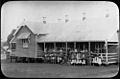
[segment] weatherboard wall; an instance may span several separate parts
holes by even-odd
[[[22,27],[18,32],[15,37],[16,40],[17,38],[16,42],[16,50],[13,50],[12,53],[13,54],[16,56],[21,57],[35,57],[35,46],[36,44],[35,39],[35,35],[26,27]],[[28,48],[23,48],[23,44],[21,39],[17,39],[18,36],[22,33],[24,33],[25,32],[29,32],[30,33],[31,32],[29,40],[30,40],[29,45],[28,43]]]

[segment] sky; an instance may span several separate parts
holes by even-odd
[[[68,16],[67,18],[71,21],[82,21],[81,18],[85,16],[87,18],[86,20],[87,22],[96,23],[96,24],[99,23],[100,19],[102,20],[106,20],[104,21],[109,23],[106,25],[111,27],[107,29],[111,30],[114,28],[115,29],[119,29],[119,11],[118,7],[115,3],[107,1],[72,1],[8,1],[2,5],[1,12],[1,37],[2,41],[6,41],[7,40],[7,36],[11,33],[12,29],[16,29],[24,20],[25,19],[27,21],[35,21],[40,22],[44,19],[41,17],[46,17],[46,21],[54,23],[54,22],[58,22],[57,18],[58,19],[63,19],[60,21],[64,21],[65,17],[65,15],[69,15]],[[94,20],[94,22],[91,22],[91,20]],[[109,26],[111,25],[113,25],[113,26]]]

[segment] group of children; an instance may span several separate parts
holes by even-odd
[[[62,54],[58,54],[58,52],[53,52],[55,53],[51,53],[47,54],[49,53],[45,54],[45,55],[44,59],[45,63],[49,63],[58,64],[62,63],[64,60],[64,56]]]
[[[91,56],[91,60],[89,58],[90,56],[87,55],[89,54],[88,50],[86,50],[78,51],[77,49],[70,51],[68,51],[67,55],[65,51],[64,53],[63,50],[59,50],[59,52],[54,50],[52,53],[48,52],[48,54],[45,54],[45,60],[44,58],[45,62],[52,63],[56,64],[65,63],[65,61],[66,59],[68,63],[69,60],[70,64],[80,64],[84,65],[90,63],[88,62],[89,60],[91,64],[92,62],[92,64],[96,64],[101,65],[102,63],[102,57],[100,56],[96,56],[92,57]]]
[[[87,52],[88,51],[82,51],[78,52],[76,49],[74,52],[71,52],[71,64],[86,64],[87,58],[86,60]]]
[[[101,53],[100,55],[98,55],[92,58],[92,64],[95,65],[101,65],[102,63],[103,57]]]

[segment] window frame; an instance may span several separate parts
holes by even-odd
[[[16,50],[16,43],[11,43],[11,48],[12,50]]]
[[[29,48],[29,43],[30,43],[29,39],[22,39],[22,47],[25,48]]]

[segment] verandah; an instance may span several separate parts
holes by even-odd
[[[61,54],[62,53],[63,54],[64,53],[65,54],[64,57],[66,56],[67,57],[67,61],[70,57],[68,55],[72,53],[75,54],[76,52],[76,55],[81,52],[86,50],[88,52],[86,54],[90,56],[86,57],[86,59],[89,58],[87,59],[92,60],[90,59],[92,55],[91,54],[91,53],[95,54],[99,54],[98,55],[102,53],[105,53],[106,51],[105,42],[45,42],[43,43],[38,43],[38,50],[43,51],[45,53],[50,53],[48,54],[53,53],[54,53],[58,55],[57,53],[59,52]],[[89,64],[91,64],[91,60],[90,62],[89,60]],[[41,52],[36,52],[39,53]]]

